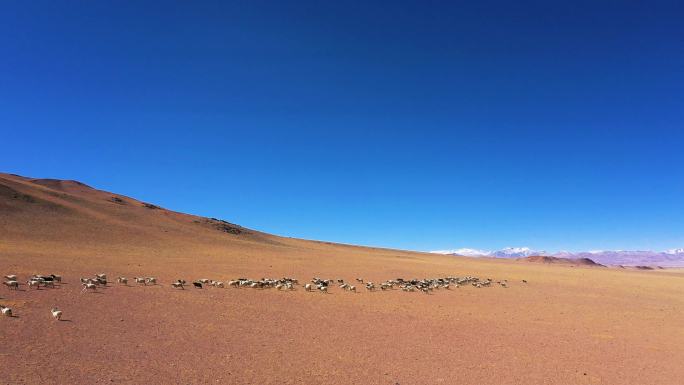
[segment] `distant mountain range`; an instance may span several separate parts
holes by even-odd
[[[536,250],[525,247],[510,247],[499,250],[493,251],[465,248],[450,250],[443,250],[433,251],[433,253],[474,257],[517,258],[522,258],[532,256],[547,256],[572,259],[587,258],[604,265],[645,266],[684,267],[684,248],[674,249],[663,251],[638,251],[616,250],[600,250],[580,252],[576,252],[562,251],[554,253],[549,253],[542,250]]]

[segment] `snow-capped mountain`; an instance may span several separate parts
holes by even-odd
[[[475,257],[518,258],[532,256],[549,256],[574,259],[579,258],[588,258],[600,264],[607,265],[639,266],[640,265],[670,267],[684,267],[684,248],[671,249],[662,252],[646,250],[596,250],[579,252],[561,251],[554,253],[550,253],[540,250],[534,250],[527,247],[509,247],[500,250],[490,251],[466,248],[450,250],[434,251],[434,253]]]
[[[501,258],[516,258],[532,256],[543,255],[548,254],[544,251],[538,250],[533,250],[527,247],[508,247],[501,250],[495,251],[490,254],[490,256]]]
[[[465,248],[450,250],[431,251],[434,253],[451,255],[455,255],[477,257],[487,257],[510,258],[516,258],[537,255],[546,255],[546,251],[534,250],[527,247],[508,247],[503,249],[494,251],[489,251],[477,249]]]
[[[486,256],[490,255],[490,251],[481,250],[468,248],[459,248],[461,249],[445,250],[441,250],[431,251],[432,253],[448,255],[455,255],[473,257]]]

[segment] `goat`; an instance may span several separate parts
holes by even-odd
[[[13,317],[11,308],[1,305],[0,306],[0,311],[4,316]]]
[[[81,293],[82,293],[88,290],[96,291],[98,286],[93,283],[83,283],[83,288]]]
[[[52,316],[57,320],[60,321],[62,316],[62,311],[55,307],[51,309]]]

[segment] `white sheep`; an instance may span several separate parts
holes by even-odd
[[[17,279],[17,275],[11,274],[13,275],[7,275],[3,277],[10,281],[16,281]]]
[[[91,290],[96,291],[98,286],[92,283],[83,283],[83,288],[82,293],[88,290]]]
[[[60,321],[62,316],[62,311],[55,307],[51,309],[52,316],[57,320]]]
[[[11,308],[1,305],[0,306],[0,311],[4,316],[13,317]]]
[[[18,290],[19,285],[18,281],[14,280],[9,280],[11,281],[6,281],[2,283],[8,287],[8,289],[13,289]]]
[[[306,283],[304,288],[306,289],[304,290],[309,292],[313,290],[313,285],[308,283]]]
[[[125,277],[121,277],[121,276],[117,278],[117,282],[121,284],[127,285],[128,283],[128,279]]]
[[[157,281],[155,277],[146,277],[145,279],[145,283],[148,284],[156,285]]]

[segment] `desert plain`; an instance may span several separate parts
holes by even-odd
[[[646,271],[562,264],[535,263],[496,259],[459,257],[295,239],[267,234],[215,219],[188,215],[74,182],[0,174],[0,275],[16,274],[23,284],[31,274],[61,274],[64,282],[55,288],[31,289],[24,284],[16,291],[0,286],[0,304],[11,307],[15,317],[0,317],[0,384],[577,384],[684,384],[684,270],[672,269]],[[170,283],[176,280],[293,277],[304,283],[314,277],[352,281],[356,278],[377,282],[400,277],[407,279],[468,275],[509,281],[508,287],[476,288],[468,285],[427,294],[397,290],[368,292],[361,286],[356,294],[332,287],[329,293],[240,288],[172,289]],[[110,277],[154,276],[160,281],[158,285],[114,284],[84,294],[78,278],[105,272]],[[62,321],[53,320],[49,311],[55,305],[65,313]],[[407,233],[419,224],[406,224]]]

